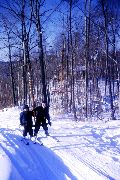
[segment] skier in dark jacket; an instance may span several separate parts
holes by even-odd
[[[34,136],[37,136],[37,134],[40,128],[40,126],[42,126],[44,130],[46,135],[48,136],[49,135],[48,131],[48,127],[47,124],[49,124],[51,126],[50,118],[49,114],[49,110],[48,107],[47,107],[45,102],[42,102],[41,106],[36,107],[34,110],[33,109],[36,119],[34,132]],[[46,122],[47,119],[48,123]]]
[[[33,135],[33,131],[32,127],[33,123],[32,120],[33,112],[31,111],[29,111],[29,106],[28,105],[24,105],[23,108],[23,112],[20,113],[20,126],[21,124],[24,128],[23,132],[23,136],[26,137],[27,135],[28,132],[31,138]]]

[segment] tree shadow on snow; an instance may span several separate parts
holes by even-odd
[[[115,151],[119,153],[120,153],[120,150],[119,145],[117,139],[118,138],[120,138],[120,135],[116,135],[111,137],[107,135],[106,130],[106,128],[103,128],[98,131],[98,128],[95,128],[91,129],[92,136],[95,138],[95,141],[93,141],[93,144],[97,152],[102,153],[103,151],[107,151],[112,149],[115,153]],[[96,142],[98,142],[97,145],[96,147]],[[114,130],[116,129],[115,127]]]
[[[48,148],[44,146],[40,146],[39,144],[33,144],[31,141],[29,146],[24,144],[21,140],[22,136],[21,137],[20,133],[16,133],[16,130],[1,128],[0,131],[3,138],[1,142],[0,146],[6,154],[10,160],[12,165],[11,173],[9,179],[10,180],[17,180],[21,179],[28,180],[28,179],[33,180],[64,180],[68,178],[72,180],[77,180],[77,178],[71,173],[69,169],[64,163],[60,157],[56,155],[53,151]],[[20,174],[19,178],[15,177]]]
[[[79,131],[83,133],[81,133],[71,134],[65,135],[61,133],[61,135],[54,135],[56,140],[57,138],[58,140],[63,138],[63,141],[66,136],[66,138],[68,141],[69,142],[64,145],[61,145],[55,146],[52,148],[53,150],[66,149],[71,149],[76,148],[76,147],[81,149],[85,147],[91,147],[95,149],[97,151],[95,152],[101,153],[104,151],[112,150],[112,152],[117,151],[115,152],[120,153],[120,150],[119,145],[116,139],[119,138],[120,135],[118,135],[111,137],[107,136],[106,129],[106,128],[93,128],[90,126],[86,126],[79,128]],[[103,175],[107,178],[111,180],[116,180],[108,174],[107,173],[104,169],[99,169],[96,165],[96,167],[90,163],[83,159],[85,158],[80,158],[80,161],[84,164],[92,169],[96,172]],[[75,138],[75,137],[78,138],[78,144],[77,141],[69,144],[71,137],[71,143],[72,141],[72,137]],[[113,154],[109,156],[115,161],[119,161],[119,159],[113,156]],[[84,137],[84,141],[82,141],[81,143],[80,138],[82,138],[81,141]],[[107,128],[109,129],[116,129],[116,126],[115,128],[111,127],[113,128]]]

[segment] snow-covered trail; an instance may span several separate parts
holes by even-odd
[[[39,134],[42,138],[44,145],[43,147],[38,144],[33,144],[31,141],[29,146],[27,146],[21,141],[21,132],[19,128],[19,115],[20,111],[14,108],[4,112],[0,112],[0,180],[22,180],[20,179],[29,180],[63,180],[67,179],[76,180],[103,180],[107,179],[114,180],[119,180],[120,178],[119,171],[120,173],[120,132],[120,122],[117,122],[117,126],[114,126],[115,123],[111,124],[109,123],[104,125],[98,124],[90,125],[90,123],[85,123],[81,122],[79,124],[64,117],[53,117],[53,123],[49,130],[52,137],[45,138],[43,130],[40,130]]]
[[[3,176],[2,172],[0,175],[0,179],[3,180],[8,179],[12,180],[21,179],[19,180],[24,179],[29,180],[27,179],[34,180],[48,180],[55,179],[53,180],[62,179],[66,179],[65,174],[71,179],[76,179],[69,169],[59,157],[51,149],[46,146],[41,146],[38,144],[33,144],[31,141],[29,146],[27,146],[22,142],[21,141],[21,132],[19,129],[19,119],[18,121],[19,114],[11,118],[11,116],[8,111],[3,115],[4,116],[5,114],[4,121],[2,117],[0,118],[1,120],[0,122],[1,126],[4,125],[0,129],[0,150],[1,158],[0,160],[2,160],[5,166],[6,166],[6,163],[8,167],[7,169],[10,171],[6,171],[4,177],[1,176]],[[4,167],[4,169],[1,163],[0,170],[0,171],[4,170],[5,172],[6,167]],[[49,145],[50,141],[49,139],[48,144]],[[16,122],[17,119],[17,124]]]
[[[2,150],[6,155],[9,160],[10,160],[13,167],[16,167],[17,173],[17,174],[21,175],[20,178],[17,177],[17,179],[30,179],[36,180],[43,179],[53,179],[57,180],[59,176],[59,179],[65,179],[64,174],[68,174],[68,175],[71,179],[75,179],[74,177],[67,167],[57,155],[52,151],[48,148],[44,146],[40,146],[39,144],[32,144],[32,141],[29,146],[27,146],[20,141],[21,138],[22,137],[17,134],[16,135],[17,130],[13,131],[12,132],[9,128],[7,132],[5,129],[4,133],[1,133],[4,139],[4,143],[0,143],[2,144],[0,146]],[[16,170],[15,172],[14,169],[11,172],[9,179],[16,179]],[[59,166],[59,170],[58,168]]]
[[[86,123],[80,123],[80,124],[73,122],[69,123],[68,121],[62,121],[64,122],[60,123],[59,128],[61,125],[61,129],[56,137],[59,141],[59,145],[56,147],[51,148],[60,155],[60,151],[64,154],[65,161],[67,160],[65,157],[69,157],[67,158],[71,160],[71,164],[72,162],[76,162],[73,169],[75,170],[76,177],[80,177],[80,176],[84,179],[92,179],[90,180],[96,179],[94,180],[101,179],[109,179],[113,180],[114,179],[119,180],[120,178],[120,126],[120,122],[117,122],[119,125],[114,126],[115,122],[113,122],[113,126],[110,121],[108,124],[104,124],[104,122],[102,126],[101,122],[96,124],[96,127],[95,124],[91,126],[88,122]],[[76,174],[77,171],[77,167],[79,167],[78,171],[82,171],[80,172],[82,173]]]

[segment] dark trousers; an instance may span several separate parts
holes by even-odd
[[[32,127],[24,126],[23,135],[24,137],[28,135],[26,134],[29,133],[29,134],[32,138],[33,134],[33,130]]]
[[[36,120],[34,132],[34,135],[38,135],[37,134],[39,130],[41,125],[43,127],[44,131],[47,131],[48,129],[46,121],[41,121],[41,122],[37,120]]]

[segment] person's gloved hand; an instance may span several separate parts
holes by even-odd
[[[20,122],[20,126],[23,126],[25,124],[21,123]]]

